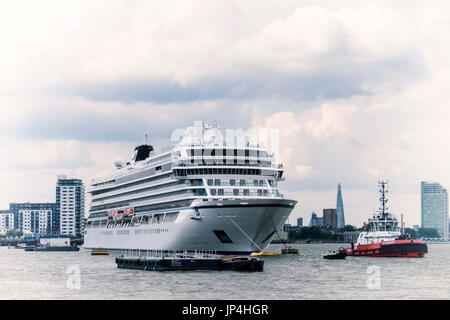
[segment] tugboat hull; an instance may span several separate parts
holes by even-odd
[[[353,249],[346,249],[346,253],[351,256],[357,256],[380,257],[412,257],[419,258],[424,257],[425,254],[428,253],[428,248],[426,244],[422,241],[418,240],[395,240],[397,241],[390,242],[376,243],[368,245],[360,245]]]

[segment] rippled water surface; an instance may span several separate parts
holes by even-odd
[[[450,299],[450,244],[429,244],[429,254],[421,259],[349,257],[345,260],[324,260],[321,255],[327,251],[339,248],[339,244],[299,244],[294,246],[300,250],[300,255],[269,257],[261,258],[265,261],[264,272],[249,273],[226,271],[160,272],[117,269],[113,256],[91,256],[89,251],[71,252],[26,252],[22,250],[0,247],[0,299],[296,299]],[[281,252],[281,245],[272,245],[270,250]],[[80,271],[80,282],[75,277],[73,272]]]

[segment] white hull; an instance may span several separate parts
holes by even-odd
[[[174,222],[114,228],[90,228],[86,230],[84,247],[88,249],[105,249],[173,250],[182,251],[209,250],[218,252],[241,253],[247,253],[267,248],[275,233],[275,228],[279,229],[286,220],[295,206],[296,201],[280,199],[270,199],[265,200],[239,200],[207,201],[198,203],[190,208],[181,210],[177,218]],[[233,243],[225,243],[219,239],[214,230],[224,232]]]

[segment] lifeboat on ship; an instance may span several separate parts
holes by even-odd
[[[111,219],[118,220],[116,219],[121,219],[124,217],[128,217],[133,215],[134,214],[134,210],[131,208],[123,208],[125,209],[114,210],[110,210],[108,213],[108,218]]]
[[[414,239],[410,239],[408,235],[404,234],[403,229],[403,220],[400,225],[395,215],[388,213],[386,204],[388,200],[386,199],[387,187],[387,182],[383,181],[379,183],[381,196],[380,200],[381,206],[379,212],[375,213],[372,218],[368,220],[368,223],[364,225],[363,231],[359,234],[356,245],[352,243],[352,249],[344,248],[345,253],[350,256],[386,257],[414,257],[418,258],[423,257],[428,253],[428,247],[422,240]]]

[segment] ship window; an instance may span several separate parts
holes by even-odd
[[[233,186],[235,185],[235,179],[230,179],[230,185]]]
[[[210,191],[212,196],[215,196],[216,195],[216,191],[218,190],[214,189],[211,189]]]
[[[213,184],[213,179],[208,179],[207,182],[208,186],[212,186]]]
[[[239,189],[233,189],[233,195],[238,196],[239,194]]]
[[[224,194],[224,189],[218,189],[218,194],[219,196],[223,196]]]
[[[248,189],[244,189],[243,192],[244,196],[249,196],[249,190]]]
[[[196,189],[198,190],[194,190],[194,195],[195,193],[199,196],[206,196],[206,190],[204,189]]]
[[[240,182],[240,186],[245,186],[245,180],[241,179]]]
[[[221,182],[220,179],[216,179],[215,178],[214,183],[216,186],[220,186]]]

